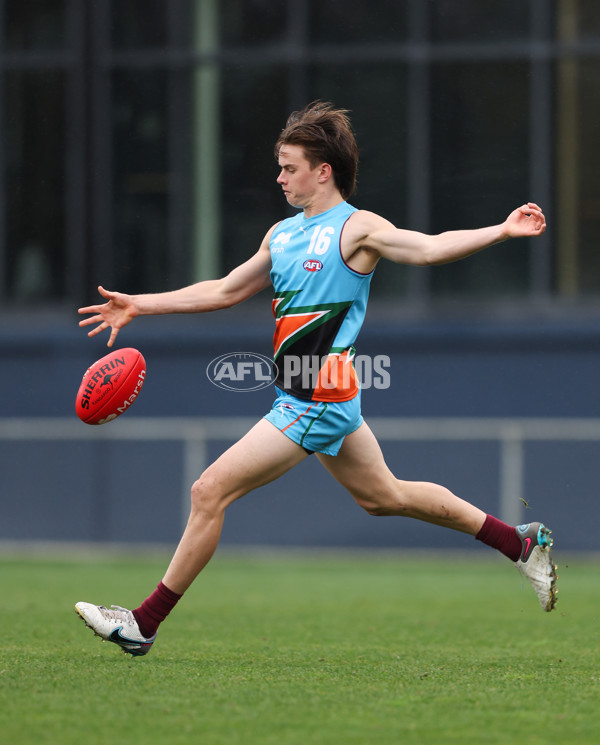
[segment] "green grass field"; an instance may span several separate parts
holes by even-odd
[[[189,743],[263,745],[342,745],[458,743],[598,743],[600,739],[600,562],[583,558],[559,559],[559,604],[552,614],[542,612],[533,593],[507,561],[498,556],[475,554],[473,559],[355,554],[236,556],[219,553],[164,624],[149,656],[136,659],[123,655],[115,645],[101,642],[77,617],[72,607],[77,600],[134,607],[155,587],[167,558],[0,559],[2,581],[0,675],[0,740],[7,743],[91,744],[118,740],[136,745]]]

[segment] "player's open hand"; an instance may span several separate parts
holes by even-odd
[[[96,324],[98,325],[87,333],[91,337],[110,327],[111,331],[107,346],[112,347],[120,329],[136,317],[138,313],[133,297],[127,294],[109,291],[99,286],[98,291],[107,301],[106,303],[79,308],[78,313],[83,314],[94,314],[78,323],[80,327]]]
[[[536,204],[530,202],[514,210],[508,217],[505,222],[505,227],[508,237],[517,237],[536,236],[540,235],[545,231],[546,225],[545,217],[541,208]]]

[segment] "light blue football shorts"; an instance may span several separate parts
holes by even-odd
[[[348,401],[339,403],[304,401],[277,389],[278,396],[270,412],[264,417],[288,437],[310,453],[317,452],[329,455],[337,455],[345,437],[355,431],[363,422],[361,411],[361,393]]]

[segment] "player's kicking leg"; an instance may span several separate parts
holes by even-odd
[[[166,573],[156,591],[144,601],[140,607],[131,611],[118,606],[106,607],[78,601],[75,607],[78,614],[97,635],[120,646],[125,652],[135,655],[144,655],[149,651],[155,639],[158,626],[213,555],[219,541],[226,508],[233,502],[255,488],[273,481],[308,456],[306,451],[283,434],[269,422],[263,418],[246,435],[218,458],[192,487],[191,512],[186,528]]]
[[[335,478],[349,491],[360,506],[372,515],[390,515],[410,517],[471,534],[481,541],[499,550],[514,562],[518,569],[531,583],[544,610],[549,611],[555,607],[557,592],[556,584],[557,576],[550,550],[552,543],[549,530],[539,522],[515,528],[506,524],[456,496],[446,488],[433,483],[403,481],[396,478],[387,466],[377,440],[365,422],[359,429],[347,436],[337,456],[316,455]]]

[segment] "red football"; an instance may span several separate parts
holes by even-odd
[[[92,425],[103,424],[116,418],[130,407],[138,396],[146,377],[146,364],[143,355],[135,348],[124,348],[113,351],[90,366],[84,375],[76,397],[75,407],[77,415],[83,422]]]

